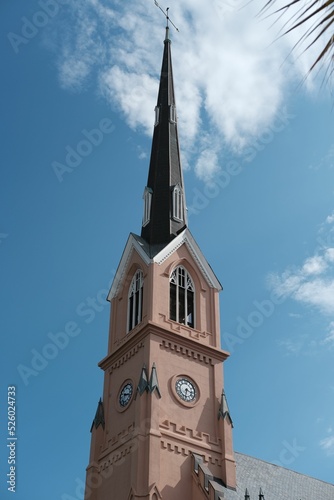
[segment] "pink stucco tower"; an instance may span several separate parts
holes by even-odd
[[[130,234],[108,297],[111,304],[108,354],[98,365],[104,370],[103,398],[99,402],[91,430],[91,449],[86,482],[86,500],[193,500],[218,498],[222,487],[236,488],[235,464],[232,440],[232,422],[224,393],[223,364],[229,353],[220,349],[219,296],[221,285],[188,229],[186,205],[180,156],[169,33],[167,27],[165,40],[159,90],[156,109],[150,164],[147,185],[144,190],[144,208],[141,235]]]

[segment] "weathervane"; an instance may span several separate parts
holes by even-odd
[[[155,5],[161,10],[166,18],[167,22],[167,27],[169,27],[169,23],[168,25],[169,21],[175,29],[179,32],[179,30],[171,20],[170,21],[168,10],[169,12],[169,7],[167,7],[166,12],[163,10],[156,0],[154,0]]]

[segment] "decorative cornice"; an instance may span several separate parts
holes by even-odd
[[[189,352],[195,354],[190,354],[190,357],[202,361],[212,364],[215,362],[221,362],[226,360],[229,356],[228,352],[212,346],[203,343],[199,340],[192,338],[186,337],[178,332],[167,330],[154,322],[149,322],[148,325],[153,333],[161,337],[160,347],[176,351],[189,357]]]
[[[108,440],[108,453],[110,452],[110,448],[113,448],[118,447],[124,444],[128,441],[133,438],[135,430],[135,425],[133,422],[131,425],[114,435],[109,439]]]
[[[165,314],[159,313],[159,315],[163,322],[169,325],[165,327],[183,335],[188,335],[188,337],[196,340],[207,339],[208,337],[212,337],[212,333],[205,331],[196,330],[196,329],[169,319]]]
[[[194,446],[194,442],[201,447],[209,449],[217,453],[221,453],[221,442],[219,438],[216,439],[207,433],[198,431],[187,427],[178,425],[177,423],[171,422],[169,420],[165,420],[159,424],[160,431],[162,436],[168,436],[169,438],[180,439],[187,442],[190,446]]]
[[[110,373],[124,364],[135,355],[139,352],[140,349],[144,347],[144,343],[136,339],[137,341],[136,345],[133,346],[126,344],[122,347],[127,349],[122,349],[122,351],[119,350],[103,359],[99,364],[99,367],[106,371],[108,368]]]
[[[147,322],[142,328],[116,351],[110,354],[99,363],[99,367],[105,370],[110,369],[111,371],[119,367],[139,351],[144,345],[145,339],[151,335],[155,335],[161,338],[160,347],[171,350],[200,361],[207,363],[214,364],[214,362],[221,362],[226,360],[229,356],[229,352],[202,343],[198,340],[183,336],[179,333],[168,330],[160,325],[152,322]]]
[[[186,445],[181,445],[166,439],[161,439],[161,449],[179,455],[186,457],[191,456],[193,453],[194,449]],[[221,465],[221,459],[213,457],[209,454],[205,453],[203,454],[201,453],[204,462],[220,467]]]
[[[184,346],[179,343],[173,342],[163,339],[160,344],[160,347],[165,349],[168,350],[176,352],[186,357],[194,359],[204,363],[207,364],[213,365],[213,361],[212,358],[199,353],[192,349],[190,349]]]
[[[134,448],[134,443],[130,443],[128,446],[124,446],[124,448],[112,454],[108,459],[101,462],[100,465],[99,470],[100,472],[105,470],[112,466],[121,460],[132,452],[132,448]]]

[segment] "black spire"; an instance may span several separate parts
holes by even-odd
[[[151,245],[168,243],[186,227],[187,223],[182,171],[180,157],[174,89],[171,55],[171,42],[169,38],[169,30],[167,26],[165,40],[157,105],[155,109],[155,122],[147,186],[144,192],[144,215],[141,236]]]

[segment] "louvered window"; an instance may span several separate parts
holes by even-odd
[[[157,106],[155,108],[155,122],[154,126],[157,126],[159,124],[160,112],[160,108],[161,107]]]
[[[152,195],[152,191],[150,188],[146,187],[144,191],[143,197],[144,201],[144,209],[142,226],[146,226],[149,222],[150,221],[151,205]]]
[[[177,119],[176,111],[176,107],[174,105],[170,105],[170,122],[175,123],[176,123]]]
[[[194,296],[195,291],[193,282],[191,277],[187,271],[183,266],[179,266],[174,269],[170,277],[170,319],[185,325],[192,327],[195,325]]]
[[[143,294],[143,273],[141,270],[137,270],[131,282],[128,297],[128,332],[132,330],[134,327],[142,321]]]
[[[172,205],[173,211],[172,209],[173,217],[174,219],[182,221],[183,219],[183,193],[181,188],[178,184],[173,188],[172,195]]]

